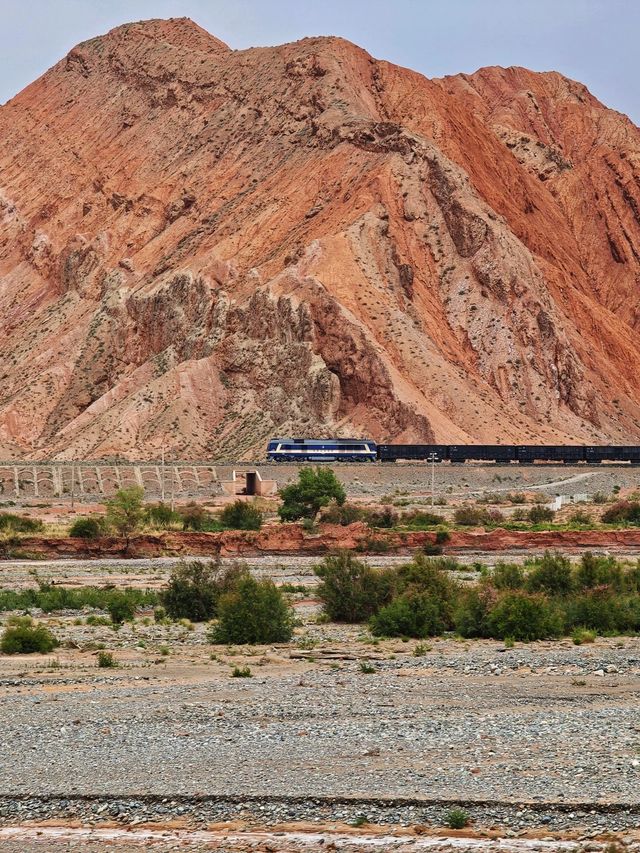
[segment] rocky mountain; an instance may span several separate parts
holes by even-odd
[[[640,130],[625,117],[604,107],[582,85],[555,74],[496,68],[434,80],[379,60],[340,38],[312,38],[278,47],[234,51],[185,18],[131,23],[83,43],[0,110],[0,457],[156,458],[162,445],[179,458],[260,456],[270,435],[366,435],[381,441],[638,443],[640,433]]]

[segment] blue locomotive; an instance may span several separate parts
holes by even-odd
[[[329,462],[346,461],[350,462],[369,461],[373,462],[377,461],[377,446],[375,442],[369,440],[351,439],[307,439],[277,438],[269,442],[266,455],[270,461],[305,462]]]

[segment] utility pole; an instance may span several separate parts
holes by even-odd
[[[171,470],[172,474],[171,475],[171,511],[173,512],[175,509],[175,465],[172,465]]]
[[[431,452],[428,457],[428,459],[431,463],[431,505],[433,509],[435,502],[435,463],[437,458],[437,454],[435,452]]]
[[[74,510],[75,486],[75,467],[73,461],[71,464],[71,509]]]

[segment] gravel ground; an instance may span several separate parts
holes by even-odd
[[[172,569],[181,561],[175,558],[155,558],[151,559],[43,560],[9,560],[0,562],[0,587],[17,588],[36,585],[34,572],[42,579],[49,579],[61,584],[79,586],[112,584],[125,587],[159,588],[165,585]],[[315,585],[317,581],[313,568],[321,559],[316,556],[291,556],[283,555],[242,559],[257,577],[271,577],[278,586],[286,583]],[[365,558],[371,566],[380,567],[402,564],[411,558],[404,556],[382,556],[372,555]],[[223,564],[230,564],[236,561],[230,558],[222,560]],[[206,558],[184,556],[185,560]]]
[[[536,491],[550,496],[600,492],[610,493],[616,485],[623,488],[640,488],[640,467],[625,465],[590,466],[520,465],[457,465],[443,464],[435,467],[435,487],[437,496],[458,498],[476,496],[486,491],[495,492]],[[431,494],[431,467],[427,464],[379,464],[332,465],[350,497],[362,498],[404,494],[421,495]],[[280,486],[297,478],[299,466],[286,464],[269,465],[260,463],[258,467],[264,479],[275,479]],[[234,466],[219,465],[216,470],[220,479],[229,479]]]
[[[600,640],[593,645],[576,647],[568,641],[505,647],[496,642],[433,641],[423,656],[414,656],[415,642],[385,641],[375,646],[357,627],[315,624],[316,606],[303,600],[297,609],[304,622],[293,645],[270,648],[213,648],[207,645],[203,626],[196,629],[139,624],[114,631],[54,619],[54,630],[74,648],[61,649],[52,668],[43,658],[0,658],[0,822],[12,823],[63,816],[96,823],[107,817],[122,822],[187,818],[197,825],[242,816],[270,824],[297,820],[350,821],[364,814],[372,823],[441,825],[450,803],[462,802],[478,825],[510,827],[514,832],[532,825],[557,830],[582,825],[594,832],[629,828],[640,820],[640,724],[637,707],[640,690],[640,639]],[[121,661],[119,670],[99,670],[87,642],[103,641]],[[250,665],[254,678],[229,678],[232,665]],[[344,659],[326,658],[322,650],[329,646]],[[359,669],[364,658],[376,669],[369,675]],[[290,654],[311,654],[312,659],[300,660]],[[170,656],[160,654],[161,644],[171,648]]]

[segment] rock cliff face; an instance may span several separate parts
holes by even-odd
[[[366,435],[378,440],[464,442],[480,441],[637,443],[640,436],[640,132],[626,117],[605,108],[583,86],[554,73],[495,68],[433,81],[376,59],[337,38],[313,38],[280,47],[233,51],[185,18],[125,25],[79,46],[0,111],[0,456],[157,457],[161,445],[180,458],[256,456],[272,434]]]

